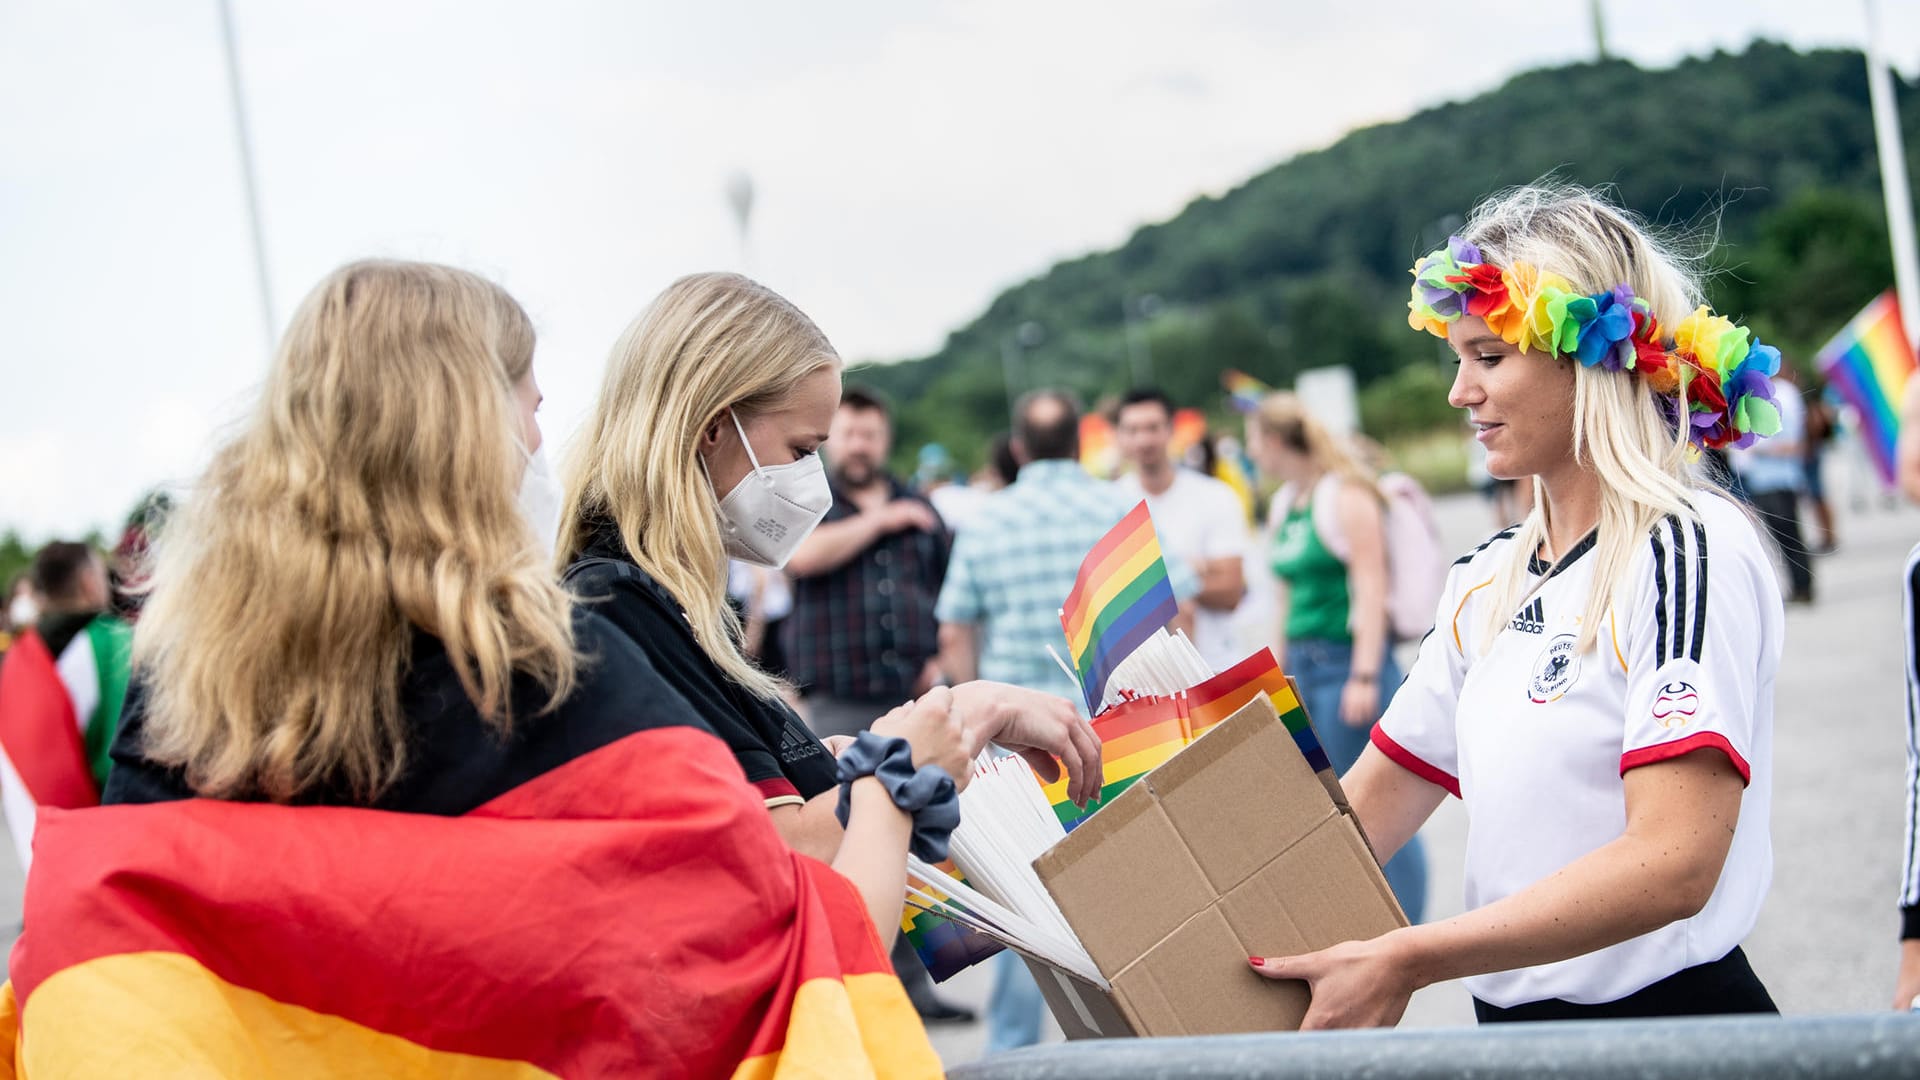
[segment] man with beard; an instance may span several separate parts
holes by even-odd
[[[843,394],[825,445],[834,503],[819,527],[798,548],[786,568],[795,580],[793,613],[785,630],[790,676],[806,696],[811,727],[821,736],[857,734],[895,705],[923,693],[939,680],[937,627],[932,610],[946,572],[950,538],[932,506],[885,470],[891,446],[891,419],[887,405],[874,393],[850,386]]]

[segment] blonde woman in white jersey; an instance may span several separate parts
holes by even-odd
[[[1416,265],[1410,322],[1447,340],[1459,363],[1449,402],[1468,411],[1495,477],[1532,480],[1535,510],[1455,563],[1431,635],[1344,786],[1378,856],[1389,859],[1450,793],[1469,807],[1466,914],[1297,957],[1250,959],[1261,974],[1312,984],[1308,1028],[1393,1025],[1416,988],[1464,978],[1481,1021],[1777,1011],[1738,946],[1753,926],[1772,873],[1768,825],[1775,674],[1782,648],[1782,602],[1770,559],[1750,520],[1697,473],[1695,449],[1742,445],[1779,429],[1769,383],[1779,355],[1700,304],[1698,283],[1635,220],[1587,190],[1542,184],[1494,196],[1454,239]]]

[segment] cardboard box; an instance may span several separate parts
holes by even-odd
[[[1407,923],[1331,773],[1315,774],[1265,696],[1261,696],[1129,787],[1034,862],[1034,868],[1111,987],[1106,991],[1028,956],[1027,960],[1057,1021],[1069,1038],[1196,1035],[1298,1029],[1309,1001],[1305,983],[1269,981],[1250,970],[1248,956],[1292,955],[1381,934]]]

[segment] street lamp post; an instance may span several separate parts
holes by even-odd
[[[1002,339],[1001,346],[1004,377],[1010,419],[1025,381],[1024,353],[1038,346],[1045,340],[1046,334],[1044,327],[1032,320],[1021,324],[1011,333]]]
[[[1122,303],[1124,337],[1126,341],[1131,376],[1136,386],[1147,386],[1153,383],[1153,366],[1146,325],[1161,311],[1163,305],[1160,296],[1150,293],[1138,296],[1127,296]]]
[[[740,265],[742,274],[751,274],[750,224],[755,192],[751,176],[744,171],[737,171],[727,178],[724,189],[726,198],[737,227]]]

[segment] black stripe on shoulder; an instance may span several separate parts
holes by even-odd
[[[1520,526],[1516,524],[1496,533],[1466,554],[1456,559],[1452,565],[1457,566],[1466,564],[1495,543],[1499,541],[1513,538]]]
[[[1696,518],[1693,527],[1696,546],[1697,570],[1696,574],[1697,586],[1695,597],[1693,630],[1690,658],[1697,663],[1701,658],[1706,627],[1708,592],[1708,548],[1704,523]]]
[[[1678,517],[1669,514],[1664,520],[1671,536],[1673,547],[1673,580],[1674,584],[1673,637],[1671,654],[1662,660],[1676,659],[1687,653],[1687,614],[1690,606],[1689,577],[1688,566],[1690,559],[1684,532]]]
[[[1666,570],[1667,556],[1658,527],[1651,532],[1653,565],[1656,593],[1654,600],[1654,608],[1656,619],[1656,665],[1665,663],[1668,657],[1668,627],[1667,613],[1669,605],[1668,583]]]

